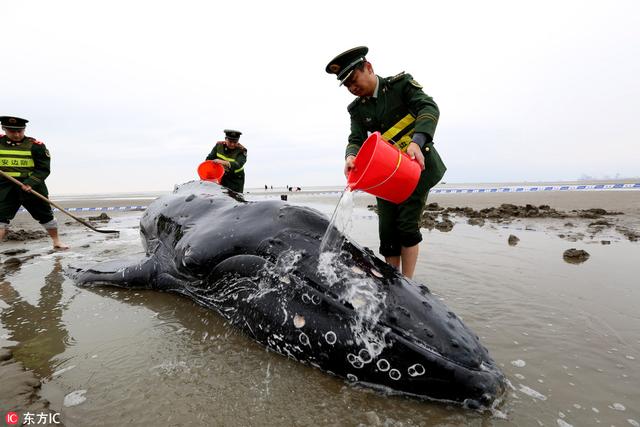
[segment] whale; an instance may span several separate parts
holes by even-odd
[[[218,313],[232,326],[270,350],[355,384],[390,395],[401,395],[419,399],[451,402],[475,409],[496,407],[505,392],[506,378],[477,336],[426,286],[409,279],[377,257],[370,249],[362,247],[331,225],[328,216],[314,209],[277,200],[248,200],[242,195],[208,181],[192,181],[175,187],[174,191],[153,201],[140,218],[140,231],[144,255],[82,267],[71,267],[68,273],[79,287],[107,285],[133,289],[150,289],[180,294]],[[327,229],[340,239],[328,250],[320,245]]]

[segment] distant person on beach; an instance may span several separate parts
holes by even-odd
[[[0,134],[0,170],[7,175],[12,177],[21,182],[21,186],[0,175],[0,241],[4,239],[10,222],[22,206],[43,226],[52,239],[54,249],[61,250],[69,248],[59,240],[57,223],[50,205],[35,196],[30,192],[33,190],[48,198],[48,190],[44,181],[50,175],[50,154],[45,145],[33,138],[25,136],[25,130],[28,120],[16,117],[6,116],[0,116],[0,122],[6,135]]]
[[[239,143],[241,132],[236,130],[224,130],[225,136],[224,141],[218,141],[210,153],[206,158],[220,164],[224,167],[225,171],[221,181],[221,185],[241,194],[244,188],[245,178],[244,168],[247,158],[247,149]]]
[[[398,205],[377,197],[379,221],[380,252],[389,264],[399,269],[409,278],[413,277],[419,252],[419,244],[422,240],[419,223],[429,190],[440,180],[447,169],[433,145],[433,139],[440,112],[434,100],[424,93],[420,84],[409,74],[403,72],[392,77],[383,78],[375,74],[371,63],[365,57],[369,48],[362,46],[345,51],[330,61],[326,67],[326,73],[336,74],[338,79],[356,98],[348,107],[351,120],[351,130],[346,148],[344,172],[346,177],[354,167],[354,159],[369,134],[378,130],[386,141],[392,143],[418,162],[423,170],[416,188],[407,200]]]

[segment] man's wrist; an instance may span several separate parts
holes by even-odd
[[[416,144],[421,148],[424,147],[425,144],[427,140],[426,134],[419,132],[415,132],[412,138],[412,142]]]

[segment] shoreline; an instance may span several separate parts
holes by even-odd
[[[459,201],[472,204],[470,207],[488,207],[502,203],[523,204],[547,204],[558,203],[558,208],[567,209],[577,209],[601,207],[605,206],[588,206],[592,204],[614,202],[616,206],[629,212],[640,211],[640,191],[636,189],[593,189],[558,191],[479,191],[463,190],[457,187],[457,191],[438,186],[430,191],[427,201],[435,201],[448,207]],[[70,199],[52,197],[51,200],[71,212],[117,211],[134,210],[142,210],[157,198],[153,197],[123,198],[116,195],[110,196],[106,195],[102,197],[81,197]],[[329,190],[277,191],[277,190],[249,192],[243,194],[248,201],[279,199],[282,195],[297,201],[318,201],[322,199],[331,199],[341,195],[342,191],[335,189]],[[375,197],[363,192],[357,191],[355,198],[370,204],[375,203]],[[25,213],[23,209],[17,215]],[[504,185],[495,188],[504,188]]]
[[[504,204],[522,206],[531,205],[536,207],[547,205],[554,209],[568,212],[592,209],[603,209],[622,213],[621,220],[628,227],[640,229],[640,191],[632,190],[611,190],[607,191],[547,191],[525,192],[485,192],[463,193],[429,193],[427,204],[436,203],[444,209],[460,209],[470,208],[475,210],[497,208]],[[155,199],[79,198],[74,200],[61,201],[58,204],[73,214],[84,219],[106,213],[112,220],[136,211],[141,212]],[[286,193],[277,192],[266,194],[244,194],[247,201],[269,201],[280,200],[282,194],[287,196],[287,203],[294,204],[327,205],[337,205],[342,192],[322,192],[303,191]],[[26,211],[20,211],[12,222],[10,229],[40,230],[39,226]],[[355,208],[367,208],[377,203],[375,197],[363,192],[357,192],[353,199]],[[65,228],[83,226],[56,209],[54,214],[60,224],[61,236],[65,236]],[[94,226],[108,228],[108,222],[95,221]]]
[[[440,182],[434,189],[446,190],[446,189],[467,187],[472,188],[501,187],[520,187],[543,186],[564,186],[620,184],[640,184],[640,177],[630,177],[628,178],[594,179],[585,180],[529,181],[510,181],[500,182],[496,181],[476,182]],[[71,193],[49,194],[53,201],[71,201],[79,199],[102,199],[111,197],[109,194],[117,195],[119,199],[152,199],[169,193],[173,190],[163,190],[137,191],[118,191],[111,193]],[[318,185],[302,186],[302,192],[307,193],[335,191],[342,191],[347,183],[339,183],[332,185]],[[287,186],[275,186],[266,190],[261,186],[255,187],[245,187],[245,193],[258,194],[288,193]],[[299,186],[293,186],[294,189]]]

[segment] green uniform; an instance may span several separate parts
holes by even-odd
[[[245,179],[244,166],[247,159],[247,148],[241,147],[231,150],[222,143],[215,144],[215,146],[205,160],[211,160],[218,159],[230,162],[230,167],[226,169],[220,184],[236,192],[241,193],[243,192]]]
[[[0,169],[44,196],[48,197],[48,191],[44,181],[50,173],[50,155],[44,144],[30,137],[25,137],[20,143],[15,143],[5,136],[0,134]],[[8,224],[14,217],[21,205],[37,220],[42,224],[52,221],[54,217],[50,205],[33,195],[22,190],[19,186],[0,175],[0,224]]]
[[[402,73],[389,78],[378,77],[378,85],[377,96],[356,98],[348,107],[351,118],[351,131],[346,149],[346,156],[356,155],[370,133],[379,131],[384,139],[405,151],[411,142],[414,131],[428,135],[428,140],[422,149],[425,160],[425,169],[421,174],[417,187],[409,198],[399,205],[379,198],[377,200],[379,220],[380,252],[383,256],[400,256],[401,247],[411,247],[423,240],[419,228],[419,223],[429,190],[440,181],[447,169],[432,143],[439,116],[439,110],[433,99],[424,93],[421,86],[408,74]]]

